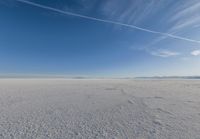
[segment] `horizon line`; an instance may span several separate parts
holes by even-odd
[[[169,75],[160,75],[144,76],[134,76],[130,77],[124,76],[97,76],[77,75],[61,75],[39,74],[25,75],[27,74],[9,74],[11,75],[5,74],[7,75],[0,75],[0,79],[17,79],[17,78],[20,79],[20,78],[25,79],[33,78],[36,79],[67,79],[146,79],[157,79],[178,78],[189,79],[193,78],[200,79],[200,75]]]

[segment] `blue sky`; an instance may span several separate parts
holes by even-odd
[[[78,76],[107,77],[128,77],[143,76],[200,75],[200,1],[198,0],[139,0],[42,0],[44,1],[36,0],[27,1],[21,0],[4,0],[0,2],[0,64],[0,75],[11,75],[15,74],[24,75],[55,75]]]

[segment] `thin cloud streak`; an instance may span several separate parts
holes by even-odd
[[[157,56],[165,58],[175,56],[177,56],[181,54],[177,52],[173,52],[168,50],[159,50],[157,51],[152,52],[150,53],[154,56]]]
[[[146,32],[160,35],[165,36],[176,39],[190,42],[195,43],[196,43],[200,44],[200,41],[196,40],[183,37],[174,35],[172,34],[165,33],[152,30],[147,29],[132,25],[119,22],[108,20],[106,20],[98,18],[87,16],[83,15],[70,12],[61,10],[59,9],[54,8],[47,6],[32,2],[24,0],[16,0],[16,1],[26,4],[41,8],[52,11],[67,15],[74,16],[82,18],[91,20],[96,21],[107,23],[118,25],[134,29],[140,30]]]

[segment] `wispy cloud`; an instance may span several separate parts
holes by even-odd
[[[98,18],[87,16],[84,15],[71,12],[65,11],[51,7],[47,6],[32,2],[25,0],[16,0],[16,1],[30,5],[34,6],[48,10],[49,10],[60,13],[72,16],[74,16],[90,20],[92,20],[100,22],[108,23],[122,26],[130,28],[135,29],[146,32],[159,35],[164,36],[165,36],[176,39],[190,42],[195,43],[196,43],[200,44],[200,41],[188,38],[175,35],[167,33],[165,33],[149,29],[144,28],[137,26],[129,24],[121,23],[123,22],[118,22],[110,20],[106,20]]]
[[[200,8],[200,3],[197,5],[199,5],[198,7],[194,6],[196,7],[193,11],[192,13],[189,9],[189,11],[187,10],[180,14],[179,13],[174,16],[173,16],[171,20],[169,20],[170,22],[175,23],[173,27],[170,29],[176,32],[178,31],[180,32],[186,29],[190,29],[195,27],[196,26],[200,24],[200,16],[199,12]],[[188,13],[186,12],[188,11]]]
[[[168,31],[169,32],[174,32],[171,34],[185,34],[183,33],[189,34],[192,29],[198,27],[200,23],[200,13],[199,15],[200,7],[200,2],[199,0],[195,0],[191,1],[183,0],[182,3],[180,3],[174,6],[168,14],[165,22],[168,26],[169,24]],[[193,37],[191,34],[190,37]],[[193,32],[192,34],[194,34]]]
[[[188,2],[185,2],[185,5],[180,9],[179,10],[170,20],[172,21],[176,21],[181,19],[185,19],[187,17],[196,14],[194,15],[199,15],[198,12],[200,8],[200,2],[198,1],[192,3]]]
[[[143,0],[123,0],[125,1],[119,0],[110,0],[108,1],[104,1],[101,5],[100,11],[103,12],[104,15],[112,19],[114,18],[115,19],[121,22],[124,22],[128,24],[133,24],[137,25],[144,21],[149,15],[153,13],[157,10],[160,3],[159,2],[154,0],[147,2],[146,2]]]
[[[166,29],[168,30],[169,34],[181,34],[185,36],[193,37],[197,38],[195,33],[196,31],[198,35],[198,29],[200,22],[200,13],[199,15],[200,7],[200,1],[198,0],[189,1],[183,0],[184,1],[179,1],[175,2],[174,0],[174,3],[168,12],[165,12],[166,14],[162,20],[162,26],[163,26],[167,25]],[[162,45],[163,47],[163,42],[165,42],[170,38],[167,36],[159,36],[153,40],[149,44],[148,43],[146,47],[150,49],[152,48],[156,49],[155,47]],[[177,47],[177,41],[170,41],[170,47],[175,46],[173,47]],[[166,43],[164,43],[164,47],[165,45],[167,50],[167,47]],[[199,45],[197,44],[193,44],[197,46]]]
[[[180,55],[180,53],[167,50],[156,50],[158,51],[153,51],[152,50],[151,55],[165,58],[169,57],[176,56]]]
[[[121,22],[148,27],[148,26],[157,28],[155,30],[164,30],[167,34],[171,34],[173,36],[167,35],[159,35],[149,41],[143,43],[139,50],[146,51],[151,54],[155,56],[164,57],[169,57],[178,55],[180,54],[176,52],[166,51],[162,51],[158,50],[162,47],[164,49],[169,49],[173,47],[175,48],[180,47],[180,45],[184,47],[187,46],[187,43],[185,44],[182,42],[177,41],[177,39],[183,39],[181,38],[176,38],[177,34],[187,36],[189,40],[186,42],[190,42],[190,39],[194,37],[198,39],[194,32],[199,30],[198,29],[200,22],[200,13],[199,15],[200,7],[200,0],[194,0],[190,1],[186,0],[176,1],[172,0],[164,1],[151,0],[149,3],[144,0],[124,0],[122,4],[120,4],[121,0],[110,0],[105,2],[102,9],[105,15],[110,19],[115,19]],[[185,54],[190,52],[187,48],[183,48],[182,53],[183,51],[182,57]],[[190,47],[199,45],[198,43],[194,43],[189,45]],[[128,5],[121,5],[125,3]],[[170,44],[166,43],[170,41]],[[145,39],[147,38],[142,38]]]
[[[200,56],[200,50],[195,50],[191,52],[191,55],[196,56]]]

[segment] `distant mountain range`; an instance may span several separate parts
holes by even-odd
[[[200,76],[154,76],[152,77],[136,77],[136,79],[200,79]]]

